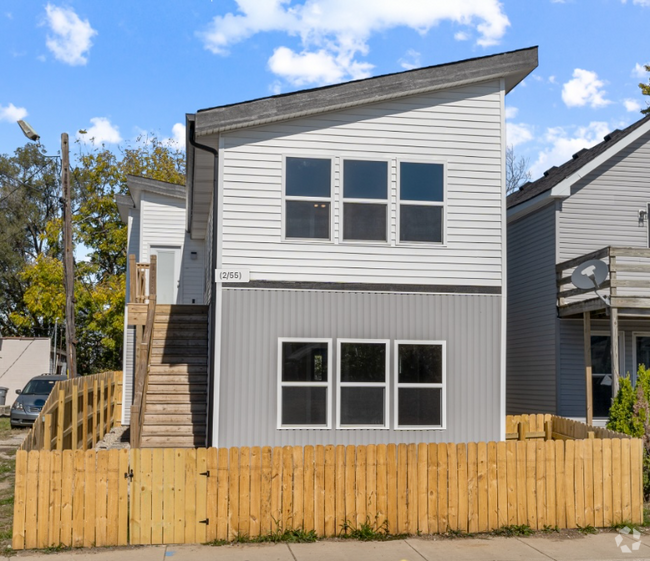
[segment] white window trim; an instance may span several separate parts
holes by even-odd
[[[391,238],[391,226],[390,222],[391,210],[391,190],[392,183],[391,179],[392,163],[391,158],[351,157],[340,157],[340,216],[339,243],[347,245],[376,245],[385,246],[390,244]],[[372,162],[384,162],[387,164],[386,173],[386,199],[347,198],[345,196],[345,161]],[[344,239],[345,217],[345,203],[368,204],[385,205],[386,209],[386,236],[385,240],[370,240]]]
[[[334,242],[334,180],[335,174],[334,157],[314,154],[287,154],[282,156],[282,199],[281,203],[282,207],[281,213],[282,217],[281,226],[281,241],[291,243],[330,244]],[[288,195],[286,193],[286,180],[287,158],[313,159],[326,160],[330,160],[330,197],[315,197]],[[286,201],[323,202],[328,202],[330,206],[329,234],[329,238],[295,238],[286,236],[286,224],[287,218]]]
[[[342,338],[337,340],[337,373],[336,418],[336,428],[342,430],[355,430],[359,429],[386,430],[390,429],[389,408],[389,399],[390,357],[390,339],[354,339]],[[385,373],[385,379],[384,383],[374,382],[341,382],[341,343],[361,343],[384,344],[386,350]],[[384,425],[345,425],[341,424],[341,391],[342,387],[383,387],[385,392]]]
[[[396,192],[396,221],[397,227],[396,232],[397,246],[412,246],[421,247],[426,246],[443,247],[447,247],[447,228],[448,220],[447,211],[448,207],[447,203],[448,199],[448,160],[440,159],[398,158],[396,168],[397,185]],[[401,201],[401,163],[437,164],[443,166],[443,201]],[[412,206],[433,206],[442,208],[441,242],[419,241],[402,241],[400,236],[401,230],[401,204]]]
[[[632,331],[632,364],[634,371],[630,373],[632,382],[636,384],[638,366],[637,351],[637,341],[636,341],[638,337],[645,337],[650,338],[650,331]],[[628,373],[622,370],[625,376]],[[646,368],[650,368],[650,365],[646,365]]]
[[[277,409],[276,428],[280,430],[328,430],[332,428],[332,347],[333,339],[329,338],[311,338],[289,337],[279,337],[278,342],[277,375],[277,398],[276,403]],[[327,382],[282,382],[282,344],[285,342],[326,343],[328,355]],[[282,425],[282,387],[327,387],[326,420],[326,425]]]
[[[394,402],[395,430],[401,431],[416,430],[446,430],[446,381],[447,377],[446,348],[446,341],[439,341],[433,340],[429,341],[417,340],[394,340]],[[442,347],[442,383],[418,384],[399,384],[399,345],[415,345],[432,346],[434,345]],[[441,426],[435,426],[429,425],[421,426],[399,426],[399,402],[398,397],[400,388],[441,388]]]

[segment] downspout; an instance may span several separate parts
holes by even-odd
[[[215,277],[215,268],[217,245],[217,238],[218,170],[218,149],[196,142],[195,137],[195,121],[190,121],[189,126],[189,143],[196,149],[206,151],[212,154],[214,163],[212,219],[212,238],[211,261],[209,265],[211,269],[210,314],[211,335],[210,340],[210,366],[208,384],[208,413],[206,427],[206,446],[210,446],[214,441],[212,432],[213,422],[213,416],[218,413],[215,403],[215,395],[219,396],[218,387],[215,394],[215,358],[216,341],[215,332],[220,334],[220,330],[216,330],[217,314],[217,305]]]

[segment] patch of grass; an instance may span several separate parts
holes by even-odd
[[[643,511],[643,526],[646,527],[650,526],[650,508],[644,508]]]
[[[448,528],[446,532],[442,534],[444,535],[443,536],[454,539],[461,538],[470,538],[474,537],[474,534],[466,532],[459,530]]]
[[[560,531],[558,526],[557,525],[553,526],[549,525],[544,525],[544,526],[540,531],[546,534],[555,533],[559,533]]]
[[[213,546],[223,546],[232,543],[246,544],[257,543],[307,543],[316,542],[318,538],[314,530],[307,532],[300,528],[296,529],[290,528],[283,530],[280,528],[270,533],[255,537],[251,537],[243,534],[238,534],[233,541],[221,540],[214,540],[205,544]]]
[[[534,534],[533,529],[528,525],[524,524],[522,525],[507,525],[497,529],[492,532],[493,535],[498,536],[508,537],[529,536]]]
[[[622,522],[614,524],[610,527],[613,530],[618,531],[623,529],[626,527],[630,529],[631,530],[636,530],[638,531],[642,529],[642,526],[638,524],[633,523],[629,521],[622,521]]]
[[[14,498],[15,497],[11,496],[9,497],[8,497],[0,499],[0,506],[10,505],[13,506],[14,502]]]
[[[0,417],[0,439],[4,439],[12,435],[12,430],[9,417]]]
[[[59,544],[59,545],[55,546],[51,546],[38,550],[40,552],[44,554],[53,554],[58,553],[64,551],[68,551],[72,550],[72,547]]]
[[[341,527],[339,537],[345,539],[353,539],[361,541],[387,541],[406,538],[406,534],[391,534],[389,531],[388,520],[378,526],[376,524],[371,524],[368,518],[366,522],[358,526],[354,526],[348,521],[344,522]]]
[[[595,527],[591,525],[584,526],[577,525],[577,530],[584,535],[595,534],[599,533],[598,532],[598,531]]]

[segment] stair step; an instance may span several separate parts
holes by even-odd
[[[207,367],[207,356],[192,356],[188,357],[180,356],[152,356],[151,358],[150,365],[161,365],[184,364],[203,365]]]
[[[199,425],[185,424],[187,425],[175,425],[171,424],[157,425],[147,425],[146,422],[142,429],[142,434],[151,436],[164,435],[172,436],[179,435],[205,435],[205,424]]]
[[[151,364],[149,368],[150,375],[161,374],[191,374],[207,376],[207,365],[185,364]]]
[[[145,413],[145,426],[160,425],[186,425],[199,424],[205,427],[207,416],[205,413],[201,414],[198,413],[194,414],[189,413],[179,414],[171,414],[167,413],[163,414],[149,413]]]
[[[208,306],[204,305],[188,304],[156,304],[156,312],[159,312],[167,314],[174,313],[208,313]]]
[[[205,446],[205,435],[185,436],[176,436],[172,437],[166,436],[145,436],[143,435],[141,439],[141,448],[168,448],[172,447],[177,448],[192,448],[201,446]]]
[[[186,393],[173,395],[169,393],[169,389],[162,393],[155,393],[147,392],[147,406],[150,404],[191,404],[198,403],[203,404],[207,403],[207,396],[205,391],[194,393]]]
[[[172,347],[168,346],[162,347],[153,347],[151,353],[152,356],[160,357],[161,356],[174,356],[207,357],[207,348],[189,347]]]
[[[207,385],[207,377],[204,375],[176,374],[157,374],[151,373],[149,376],[149,385],[185,384],[200,384]]]
[[[175,325],[170,326],[161,324],[160,326],[154,327],[153,334],[153,341],[164,340],[188,340],[207,341],[208,337],[207,328],[196,329],[198,328],[194,325],[188,325],[184,324],[179,326]]]
[[[191,384],[183,383],[169,384],[171,383],[163,384],[154,384],[150,382],[148,388],[147,396],[151,395],[173,393],[177,395],[202,393],[207,394],[207,384],[204,380],[202,383],[195,383]]]
[[[173,415],[180,414],[197,415],[206,414],[207,408],[207,402],[177,403],[152,403],[148,401],[146,404],[145,414],[160,414]]]
[[[199,324],[207,324],[208,320],[208,314],[164,314],[156,313],[154,319],[154,323],[159,323],[176,324],[180,323]]]
[[[177,339],[173,337],[162,337],[158,338],[154,337],[152,341],[152,351],[160,348],[165,349],[169,348],[172,349],[199,349],[204,351],[208,346],[207,337],[199,339]]]

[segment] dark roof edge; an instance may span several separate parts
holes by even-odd
[[[127,175],[127,185],[134,201],[138,198],[134,195],[133,191],[145,191],[172,197],[186,199],[186,190],[185,186],[144,177],[138,176]]]
[[[506,92],[510,91],[538,65],[538,47],[524,49],[374,77],[365,79],[258,99],[250,101],[201,110],[196,115],[196,135],[201,136],[223,131],[320,113],[370,103],[500,78],[506,78]]]

